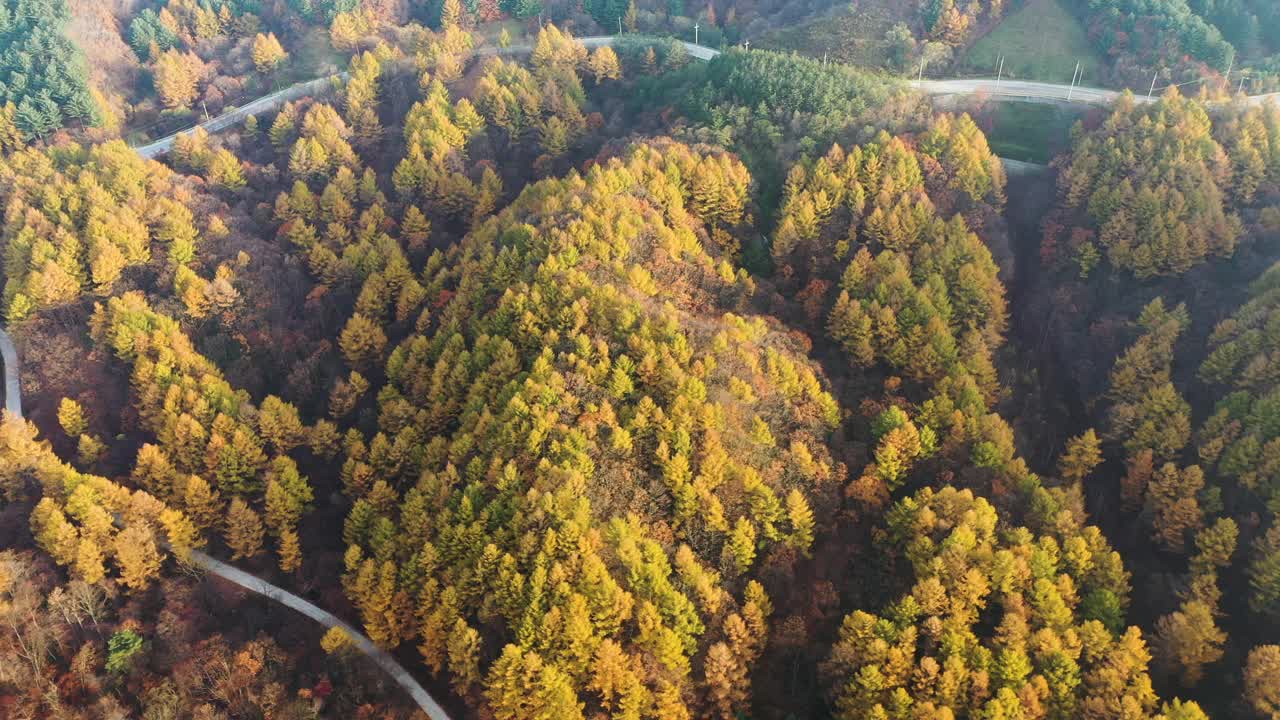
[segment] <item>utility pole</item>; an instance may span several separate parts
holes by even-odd
[[[1158,76],[1158,69],[1154,75],[1153,73],[1153,78],[1149,92],[1147,97],[1149,99],[1153,96],[1155,84],[1157,80]]]
[[[202,99],[202,106],[205,118],[206,123],[210,121],[210,117],[207,108],[207,103]]]
[[[824,51],[823,62],[823,69],[827,68],[828,60],[828,53]]]
[[[699,23],[696,21],[693,29],[695,30],[695,45],[699,44],[698,35],[699,27]]]
[[[1243,85],[1245,81],[1245,77],[1246,77],[1243,71],[1242,74],[1237,92],[1237,94],[1241,94],[1243,91]]]
[[[618,34],[621,35],[623,34],[622,16],[620,15],[618,18]]]
[[[744,41],[744,48],[746,52],[750,52],[749,51],[750,42],[749,39]]]
[[[1067,100],[1069,101],[1072,99],[1077,81],[1081,71],[1081,64],[1079,60],[1077,62]]]
[[[998,69],[998,75],[996,83],[996,88],[997,92],[999,91],[1002,79],[1002,74],[1004,63],[1004,56],[1001,54]]]
[[[1224,76],[1229,83],[1229,77],[1232,70],[1234,66],[1234,52],[1233,52],[1228,68]]]
[[[922,53],[919,72],[918,77],[918,82],[922,82],[923,75],[923,71],[925,66],[925,57]]]

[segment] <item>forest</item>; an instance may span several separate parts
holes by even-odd
[[[423,718],[425,707],[375,661],[363,638],[396,662],[452,717],[503,720],[626,718],[1057,719],[1280,718],[1280,106],[1218,102],[1171,88],[1148,104],[1130,95],[1081,115],[1061,156],[1030,174],[993,153],[981,116],[941,106],[890,75],[797,54],[732,47],[704,62],[673,39],[643,35],[698,17],[717,44],[744,28],[798,11],[783,4],[616,3],[156,0],[112,15],[116,43],[73,43],[81,6],[24,0],[4,4],[5,103],[0,111],[0,317],[19,354],[22,413],[0,417],[0,716],[16,718]],[[1169,52],[1209,66],[1275,51],[1261,2],[1178,2],[1077,8],[1143,40],[1134,58]],[[143,158],[141,143],[317,71],[333,80],[221,130],[183,129],[162,156]],[[918,8],[925,32],[959,46],[1010,8],[944,1]],[[220,560],[349,622],[326,626],[208,570]],[[612,23],[637,32],[588,49],[574,35]],[[132,67],[128,79],[102,85],[103,67]]]
[[[101,112],[89,86],[86,62],[82,52],[62,32],[69,18],[67,6],[62,0],[22,0],[4,4],[0,9],[0,97],[4,104],[0,112],[0,147],[11,148],[19,138],[39,138],[60,127],[74,122],[83,125],[96,125]]]
[[[1122,0],[1116,3],[1097,0],[1068,0],[1067,5],[1084,24],[1094,45],[1111,60],[1113,77],[1121,83],[1136,88],[1155,73],[1176,83],[1223,73],[1226,89],[1235,81],[1245,79],[1255,91],[1273,91],[1277,82],[1274,64],[1280,52],[1280,7],[1264,0]],[[1225,77],[1234,68],[1239,73],[1233,77]]]

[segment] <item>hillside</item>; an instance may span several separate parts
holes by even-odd
[[[91,123],[58,100],[59,122],[32,133],[18,102],[0,109],[1,316],[18,349],[24,417],[0,416],[0,711],[5,717],[386,718],[452,717],[503,720],[627,718],[1049,719],[1272,717],[1280,652],[1280,531],[1275,528],[1275,322],[1280,272],[1280,109],[1166,92],[1157,100],[1034,113],[986,100],[931,99],[885,71],[927,58],[942,69],[1036,30],[1030,5],[938,2],[880,12],[876,5],[491,2],[161,1],[69,6],[47,0],[35,40],[71,78],[33,95],[97,98]],[[144,142],[316,75],[325,79],[232,123],[186,129],[154,160],[135,150]],[[724,50],[697,60],[683,42],[636,32],[586,48],[569,28],[685,33],[689,20]],[[1063,41],[1068,55],[1100,41],[1093,9],[1064,4],[1084,30]],[[1049,165],[1008,165],[994,149],[1024,149]],[[861,18],[883,44],[833,32]],[[759,48],[822,42],[826,58]],[[1182,5],[1138,24],[1166,31]],[[1148,54],[1109,54],[1114,75]],[[983,130],[1013,126],[999,146]]]

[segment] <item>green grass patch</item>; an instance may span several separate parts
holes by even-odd
[[[752,41],[752,47],[783,51],[793,50],[811,57],[821,58],[825,54],[833,61],[870,68],[884,67],[888,61],[888,44],[884,37],[896,22],[907,21],[912,3],[878,2],[874,3],[859,3],[857,8],[848,3],[841,3],[826,12],[790,27],[778,29]]]
[[[1099,85],[1105,61],[1090,42],[1083,27],[1057,0],[1027,0],[1025,5],[1007,17],[993,30],[974,44],[962,60],[961,65],[968,72],[995,74],[998,56],[1005,54],[1004,77],[1045,82],[1070,83],[1077,60],[1081,63],[1084,85]]]
[[[983,126],[989,128],[986,133],[990,147],[995,154],[1009,159],[1035,163],[1046,164],[1069,147],[1070,128],[1081,116],[1083,111],[1073,108],[1042,104],[1014,102],[989,103],[988,109],[981,118]]]

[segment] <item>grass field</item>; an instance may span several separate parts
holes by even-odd
[[[1009,16],[987,35],[976,42],[959,64],[967,73],[994,74],[999,54],[1005,54],[1004,73],[1006,77],[1047,82],[1069,83],[1078,60],[1081,64],[1083,72],[1082,84],[1099,86],[1104,60],[1090,43],[1083,27],[1057,0],[1028,0],[1024,6]]]

